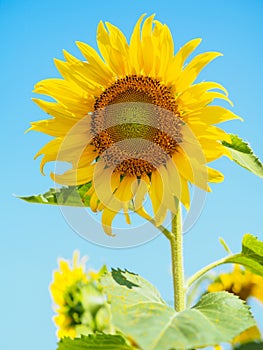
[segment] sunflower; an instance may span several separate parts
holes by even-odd
[[[225,155],[231,157],[221,141],[231,142],[230,136],[214,124],[237,118],[235,114],[223,107],[210,104],[217,98],[230,102],[226,89],[216,82],[204,82],[194,83],[201,70],[209,63],[221,54],[217,52],[207,52],[197,55],[186,65],[186,60],[202,41],[198,38],[189,41],[175,55],[172,36],[168,27],[155,19],[153,15],[145,19],[143,14],[135,25],[129,44],[121,30],[109,23],[99,23],[97,33],[97,42],[100,53],[81,41],[76,43],[86,61],[79,60],[64,50],[65,61],[55,60],[56,67],[62,75],[62,79],[47,79],[36,84],[34,92],[52,97],[53,101],[34,99],[38,106],[54,118],[31,123],[31,129],[50,135],[54,138],[37,153],[36,157],[43,155],[40,167],[42,172],[45,164],[51,161],[67,162],[71,165],[70,169],[61,174],[50,173],[52,178],[58,184],[73,186],[91,183],[89,191],[91,210],[102,212],[102,223],[106,233],[111,234],[112,221],[119,211],[123,211],[128,222],[130,207],[140,215],[149,218],[144,207],[144,200],[149,194],[156,226],[161,225],[169,210],[176,215],[179,200],[188,210],[190,205],[189,182],[206,191],[210,191],[209,182],[221,182],[224,176],[218,171],[207,166],[207,163]]]
[[[234,265],[234,270],[228,273],[224,273],[220,274],[212,284],[208,287],[208,291],[210,292],[227,291],[236,295],[241,299],[245,301],[252,297],[257,299],[263,303],[263,277],[255,274],[247,270],[243,269],[238,265]]]
[[[53,276],[53,280],[50,286],[50,290],[53,300],[56,305],[55,310],[57,314],[53,319],[57,327],[57,334],[58,338],[69,337],[74,338],[82,334],[92,333],[96,331],[108,331],[110,327],[110,313],[103,294],[96,282],[101,272],[90,271],[86,273],[85,268],[85,263],[86,257],[79,261],[79,252],[75,251],[73,255],[72,263],[61,259],[59,261],[59,270],[55,271]]]
[[[263,303],[263,277],[255,274],[247,270],[243,269],[238,265],[234,265],[233,271],[228,273],[224,273],[220,274],[212,284],[208,286],[208,292],[226,291],[234,294],[246,302],[252,297]],[[240,334],[231,341],[233,345],[245,343],[261,339],[261,335],[260,331],[257,326],[253,326]],[[222,349],[218,346],[218,350]]]

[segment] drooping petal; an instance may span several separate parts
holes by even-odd
[[[114,236],[112,233],[112,224],[113,220],[118,213],[118,212],[112,210],[108,208],[105,208],[102,212],[102,225],[105,233],[110,236]]]
[[[154,215],[155,224],[158,226],[161,225],[165,218],[166,217],[168,208],[165,205],[163,200],[163,196],[164,188],[161,177],[158,171],[157,170],[152,173],[151,178],[151,185],[149,190],[149,194],[152,204]]]
[[[163,200],[164,204],[172,213],[176,214],[178,211],[178,206],[177,204],[180,199],[180,197],[175,196],[172,191],[171,189],[170,182],[170,178],[168,175],[168,171],[166,167],[162,165],[158,167],[158,171],[160,175],[163,185]]]
[[[134,199],[134,205],[135,211],[137,211],[141,208],[143,207],[143,202],[148,191],[150,186],[150,180],[148,176],[146,175],[144,176],[142,176],[139,182]]]

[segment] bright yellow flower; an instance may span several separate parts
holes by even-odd
[[[148,217],[143,207],[143,202],[147,193],[151,200],[156,225],[161,224],[169,210],[176,214],[178,198],[188,209],[190,204],[188,182],[192,183],[206,191],[210,190],[207,182],[220,182],[224,179],[221,173],[207,166],[207,163],[224,155],[231,156],[220,141],[231,142],[229,135],[214,125],[238,117],[227,109],[210,104],[216,99],[222,99],[230,102],[226,89],[220,84],[213,82],[204,82],[194,83],[201,70],[209,63],[221,54],[217,52],[208,52],[199,54],[186,65],[186,60],[200,43],[202,39],[195,39],[188,42],[175,54],[172,36],[168,27],[150,16],[142,24],[144,15],[140,17],[134,29],[129,44],[121,30],[109,23],[98,23],[97,41],[101,57],[93,48],[82,42],[76,42],[86,61],[81,61],[64,50],[65,61],[55,60],[56,66],[64,79],[47,79],[36,84],[34,92],[50,96],[55,102],[34,99],[39,106],[54,118],[31,123],[32,129],[55,137],[37,153],[36,157],[42,155],[41,172],[48,161],[67,161],[73,167],[62,174],[50,174],[57,183],[72,186],[93,182],[88,193],[91,197],[90,204],[92,211],[102,211],[102,221],[105,232],[111,235],[111,225],[114,218],[119,211],[123,210],[129,223],[128,211],[132,202],[133,209],[143,216]]]
[[[53,276],[53,280],[50,286],[50,290],[52,297],[54,301],[57,306],[54,310],[59,314],[54,317],[54,321],[58,328],[57,334],[59,338],[66,336],[74,338],[76,336],[75,323],[74,319],[69,313],[70,307],[69,309],[66,295],[71,288],[79,283],[88,283],[88,278],[85,271],[85,260],[79,261],[79,254],[76,250],[73,254],[73,263],[71,267],[70,262],[60,259],[59,262],[59,270],[54,272]]]
[[[67,336],[73,338],[81,334],[92,333],[97,330],[102,331],[109,330],[110,315],[106,305],[105,297],[99,289],[96,284],[99,274],[93,271],[85,272],[85,257],[79,262],[79,252],[75,251],[73,255],[72,264],[68,261],[59,259],[59,270],[54,272],[53,276],[53,280],[50,286],[51,295],[56,305],[55,310],[58,314],[53,318],[57,328],[57,335],[59,339]]]
[[[245,301],[252,297],[257,299],[263,303],[263,277],[255,274],[247,270],[242,269],[239,265],[234,265],[234,269],[230,273],[226,273],[220,274],[216,280],[208,287],[208,292],[227,291],[236,295],[241,299]],[[246,343],[252,341],[261,339],[261,334],[257,326],[253,326],[240,334],[231,341],[233,345],[242,343]],[[220,350],[220,346],[218,346],[218,350]]]
[[[233,270],[229,273],[224,273],[220,274],[216,280],[208,288],[208,292],[226,291],[230,292],[238,296],[241,300],[247,301],[248,298],[253,297],[257,299],[263,303],[263,277],[255,274],[247,270],[242,269],[239,265],[235,265]]]

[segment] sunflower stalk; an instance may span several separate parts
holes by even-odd
[[[181,218],[180,205],[178,205],[178,211],[176,215],[172,214],[172,233],[169,239],[171,248],[172,268],[173,283],[174,293],[174,307],[177,312],[183,311],[185,308],[185,297],[184,278],[183,255],[183,240],[181,222]]]

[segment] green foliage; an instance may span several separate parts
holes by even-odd
[[[254,273],[263,276],[263,242],[258,240],[256,237],[250,234],[245,234],[242,241],[242,251],[240,254],[236,254],[231,256],[230,257],[225,259],[226,264],[227,263],[237,263],[242,265]]]
[[[110,308],[102,291],[92,282],[84,282],[80,281],[68,287],[64,294],[64,304],[63,309],[68,318],[74,326],[77,335],[83,335],[98,332],[108,332],[112,330]]]
[[[143,349],[151,350],[190,349],[198,347],[203,347],[229,341],[246,329],[254,325],[255,322],[250,313],[248,306],[235,296],[226,292],[210,293],[202,297],[200,301],[192,308],[179,313],[176,313],[169,305],[165,304],[156,288],[140,276],[119,270],[120,274],[133,284],[137,284],[138,287],[129,288],[125,285],[121,285],[109,273],[102,278],[101,282],[107,295],[108,295],[111,305],[114,326],[118,328],[122,333],[130,336]]]
[[[151,283],[140,276],[136,274],[127,271],[123,271],[120,269],[116,269],[113,273],[108,273],[101,278],[100,283],[103,287],[104,291],[110,299],[112,295],[115,299],[119,297],[123,303],[127,305],[142,302],[155,302],[165,304],[165,303],[161,297],[159,292]],[[126,281],[124,285],[123,283],[124,279]]]
[[[239,346],[234,348],[234,350],[262,350],[263,348],[263,341],[259,341],[261,342],[252,342],[245,344],[239,345]]]
[[[94,350],[98,349],[103,350],[130,350],[134,348],[130,346],[126,343],[126,341],[123,337],[119,335],[103,334],[94,334],[86,336],[81,336],[81,338],[72,339],[70,338],[64,338],[59,342],[57,350]]]
[[[223,145],[228,148],[232,156],[234,161],[241,166],[245,168],[256,175],[260,177],[263,177],[263,165],[261,161],[259,159],[253,152],[249,144],[244,141],[236,135],[231,135],[231,143],[228,143],[225,141],[222,142]]]
[[[123,285],[124,285],[129,288],[135,287],[139,287],[138,285],[132,282],[127,279],[124,273],[130,271],[124,270],[126,271],[122,271],[122,270],[118,268],[117,270],[113,268],[112,269],[112,274],[111,272],[112,277],[118,284]]]
[[[89,206],[90,197],[85,195],[91,186],[91,183],[86,183],[88,184],[77,186],[78,187],[73,186],[57,188],[57,189],[52,188],[47,192],[43,194],[28,196],[19,196],[18,198],[30,203],[34,203],[54,205],[76,206],[79,207],[85,206]]]

